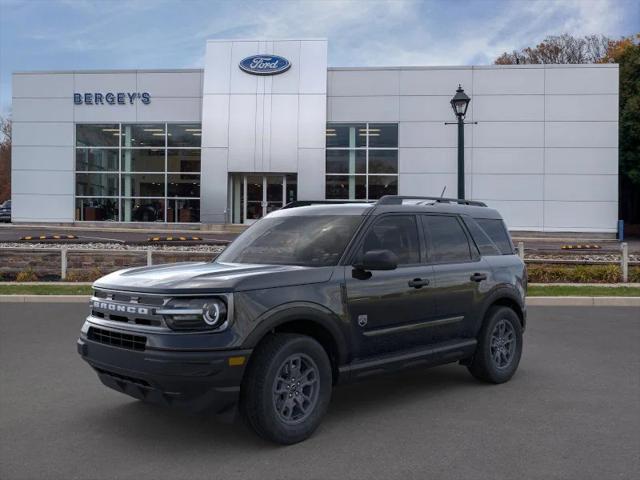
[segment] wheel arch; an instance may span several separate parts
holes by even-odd
[[[523,332],[526,326],[526,310],[524,304],[520,299],[518,293],[511,288],[502,287],[496,290],[489,296],[485,304],[481,317],[481,323],[483,323],[486,319],[487,314],[492,307],[499,306],[504,306],[512,309],[517,315],[520,320]]]

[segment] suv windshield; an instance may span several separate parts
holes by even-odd
[[[336,265],[348,243],[363,217],[356,215],[314,215],[312,216],[285,216],[267,217],[257,222],[241,235],[217,258],[217,262],[312,266],[316,267]]]

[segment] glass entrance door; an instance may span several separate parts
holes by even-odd
[[[234,174],[231,178],[230,185],[231,219],[232,223],[241,223],[250,224],[271,212],[282,208],[285,204],[296,200],[297,194],[297,180],[296,175],[268,174]]]

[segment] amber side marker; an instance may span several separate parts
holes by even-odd
[[[228,362],[229,366],[240,366],[244,365],[246,358],[247,357],[241,356],[238,356],[234,357],[230,357],[228,358]]]

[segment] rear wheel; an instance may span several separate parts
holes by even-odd
[[[473,358],[468,368],[471,374],[477,379],[492,383],[502,383],[508,381],[515,373],[518,367],[522,351],[522,329],[519,317],[510,307],[492,307],[487,313],[485,321],[478,337],[478,345]]]
[[[269,336],[256,349],[243,382],[240,407],[243,415],[251,427],[262,437],[277,443],[288,444],[299,442],[309,437],[320,423],[328,407],[332,388],[332,377],[330,361],[323,347],[312,338],[297,334],[283,333]]]

